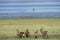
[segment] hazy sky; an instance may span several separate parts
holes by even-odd
[[[53,13],[51,12],[55,13],[56,11],[56,13],[60,13],[60,0],[0,0],[0,17],[3,16],[31,16],[32,14],[32,17],[34,13],[40,12],[41,14],[41,12],[43,13],[46,12],[44,13],[48,12]],[[34,7],[34,11],[33,13],[33,9]],[[35,13],[35,15],[36,15],[36,14]],[[38,15],[38,14],[37,13],[37,15]],[[59,15],[60,15],[60,14],[59,14]]]

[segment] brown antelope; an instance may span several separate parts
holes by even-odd
[[[21,38],[24,37],[24,32],[20,32],[17,28],[16,32],[17,30],[17,36]]]
[[[48,33],[47,32],[49,31],[43,31],[43,29],[41,27],[40,31],[42,35],[43,38],[48,38]]]
[[[29,32],[30,34],[29,29],[26,29],[25,34],[25,35],[28,39],[29,36]]]
[[[38,31],[37,29],[35,33],[34,31],[34,38],[36,39],[38,36]]]

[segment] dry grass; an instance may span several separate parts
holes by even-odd
[[[34,31],[38,29],[39,31],[41,27],[42,28],[45,30],[47,30],[49,35],[60,35],[60,19],[0,19],[0,35],[11,36],[16,36],[16,29],[19,29],[20,31],[24,31],[28,28],[30,31],[30,33],[31,31],[33,35]],[[40,35],[40,32],[39,33]]]

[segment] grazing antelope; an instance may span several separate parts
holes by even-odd
[[[43,29],[41,27],[40,31],[42,35],[43,38],[48,38],[48,33],[47,32],[49,31],[43,31]]]

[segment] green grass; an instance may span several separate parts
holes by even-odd
[[[42,29],[47,30],[49,35],[60,35],[60,19],[0,19],[0,39],[2,40],[6,40],[4,39],[9,40],[23,40],[27,39],[25,40],[42,40],[40,39],[45,40],[45,39],[40,38],[42,39],[38,38],[39,39],[29,38],[28,39],[24,38],[26,39],[20,39],[15,37],[10,38],[9,36],[16,36],[16,29],[19,29],[20,31],[24,31],[28,28],[31,33],[32,36],[37,29],[40,30],[40,28],[44,28]],[[51,40],[53,40],[57,39],[55,38],[53,39]],[[39,34],[41,35],[40,31]],[[2,37],[1,38],[1,36],[2,36]],[[8,37],[9,37],[9,38],[8,39]],[[58,38],[58,37],[57,36],[57,38]],[[47,38],[47,40],[48,40],[48,39]],[[49,40],[50,40],[50,39],[49,38]]]

